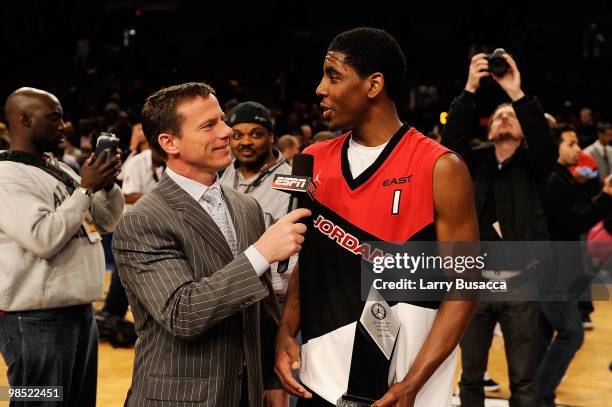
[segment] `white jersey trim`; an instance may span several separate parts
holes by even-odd
[[[333,404],[347,391],[353,344],[356,326],[356,321],[319,337],[311,339],[302,346],[301,357],[300,379],[309,388],[325,400]],[[401,380],[407,373],[419,352],[433,324],[437,310],[402,303],[396,305],[391,308],[397,315],[401,322],[401,326],[389,374],[389,384]],[[416,398],[415,407],[442,407],[451,405],[452,387],[457,361],[457,348],[451,354],[440,366],[423,387]]]

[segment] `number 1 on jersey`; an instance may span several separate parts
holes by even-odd
[[[397,215],[399,214],[400,202],[401,194],[402,190],[394,190],[392,208],[392,215]]]

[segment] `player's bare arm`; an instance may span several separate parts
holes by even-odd
[[[386,394],[373,405],[376,407],[412,407],[420,389],[441,364],[456,347],[478,304],[473,301],[443,301],[440,307],[432,327],[423,345],[409,371],[402,381],[391,386]],[[479,241],[479,236],[472,184],[467,168],[461,159],[453,154],[444,154],[437,162],[434,168],[433,185],[435,212],[435,225],[438,241]]]

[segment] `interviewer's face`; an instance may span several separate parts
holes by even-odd
[[[199,97],[181,103],[177,108],[177,112],[181,118],[181,132],[180,137],[174,137],[174,143],[177,150],[176,159],[180,160],[192,168],[213,174],[222,169],[227,167],[231,162],[229,147],[229,141],[232,134],[232,129],[224,123],[224,114],[215,96],[211,94],[207,98]]]

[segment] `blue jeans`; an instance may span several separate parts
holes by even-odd
[[[8,381],[11,386],[63,386],[63,402],[11,402],[9,406],[86,406],[95,406],[96,398],[98,341],[95,321],[91,304],[77,306],[44,310],[7,313],[0,317],[0,350],[8,369]]]
[[[539,365],[537,375],[537,395],[538,405],[545,406],[554,406],[555,392],[575,354],[582,345],[584,338],[581,315],[576,302],[541,302],[540,306],[544,319],[542,339],[545,343],[542,347],[545,352]],[[557,331],[555,338],[550,342],[552,331]],[[548,329],[548,333],[544,332]]]

